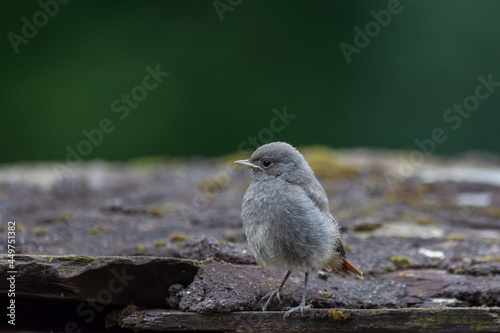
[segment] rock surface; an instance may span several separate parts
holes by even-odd
[[[286,272],[273,272],[257,265],[247,246],[239,217],[242,197],[250,181],[247,171],[232,164],[241,155],[210,160],[200,159],[152,161],[146,160],[121,164],[94,162],[63,172],[52,164],[0,166],[0,218],[4,221],[16,221],[16,242],[17,298],[53,302],[54,306],[68,302],[77,307],[80,301],[104,306],[103,315],[114,308],[133,304],[143,309],[155,307],[201,314],[260,311],[258,300],[278,284]],[[348,259],[365,272],[365,280],[349,279],[334,273],[311,272],[307,300],[316,309],[342,308],[348,309],[451,308],[500,307],[500,157],[472,154],[446,160],[429,158],[423,163],[411,166],[405,153],[357,150],[335,152],[324,148],[307,148],[302,150],[329,196],[331,211],[341,222]],[[295,271],[285,286],[290,295],[271,305],[269,310],[280,311],[283,307],[298,305],[302,293],[303,274]],[[120,292],[110,294],[109,280],[121,274],[134,276]],[[0,259],[0,290],[6,292],[7,256]],[[8,230],[5,224],[0,229],[0,236],[6,240]],[[0,252],[7,253],[7,241],[0,243]]]

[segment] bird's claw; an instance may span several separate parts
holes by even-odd
[[[277,297],[279,302],[282,303],[280,296],[280,290],[279,288],[269,293],[263,297],[259,300],[259,303],[266,299],[267,299],[266,303],[263,305],[262,310],[265,311],[275,296]],[[284,295],[289,295],[286,293],[281,293]]]
[[[304,310],[309,310],[311,309],[311,305],[304,306],[306,305],[302,304],[300,306],[294,307],[288,307],[283,309],[286,310],[287,310],[283,317],[284,320],[287,320],[286,319],[292,312],[299,311],[304,315]]]

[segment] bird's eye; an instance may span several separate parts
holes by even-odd
[[[269,168],[272,164],[273,163],[269,160],[264,160],[263,159],[262,164],[265,168]]]

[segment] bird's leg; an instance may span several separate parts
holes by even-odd
[[[289,270],[284,278],[281,283],[279,287],[275,290],[269,293],[262,298],[261,299],[259,302],[261,302],[265,299],[267,298],[267,300],[263,307],[262,308],[263,311],[266,311],[267,308],[271,302],[274,297],[277,296],[278,299],[281,304],[280,293],[280,292],[289,276],[291,272],[290,270]]]
[[[299,306],[291,308],[286,308],[283,310],[288,310],[284,315],[283,319],[285,320],[292,312],[300,310],[302,314],[304,314],[304,310],[308,310],[311,309],[311,305],[305,306],[306,293],[307,289],[308,280],[309,272],[305,272],[305,275],[304,288],[302,300]]]

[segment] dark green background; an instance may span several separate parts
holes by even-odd
[[[42,9],[35,1],[0,1],[1,42],[0,63],[1,162],[32,160],[65,160],[67,146],[75,148],[84,137],[81,130],[96,128],[102,118],[110,118],[116,127],[85,159],[122,160],[149,155],[217,155],[236,151],[239,144],[270,125],[273,107],[282,110],[286,104],[288,112],[298,116],[273,139],[287,141],[295,145],[325,144],[335,147],[379,147],[416,149],[414,140],[429,138],[433,129],[442,127],[449,139],[435,147],[438,154],[453,154],[473,149],[500,152],[500,87],[454,131],[443,119],[445,110],[473,93],[480,75],[500,81],[500,1],[401,0],[402,12],[392,16],[391,22],[348,64],[339,46],[341,42],[353,43],[355,26],[362,28],[373,19],[369,11],[386,9],[389,1],[243,1],[220,19],[211,1],[72,1],[59,7],[59,12],[26,44],[21,44],[16,55],[7,37],[9,31],[20,35],[24,16],[33,22],[33,15]],[[121,121],[111,110],[111,102],[141,83],[148,67],[157,65],[170,75]]]

